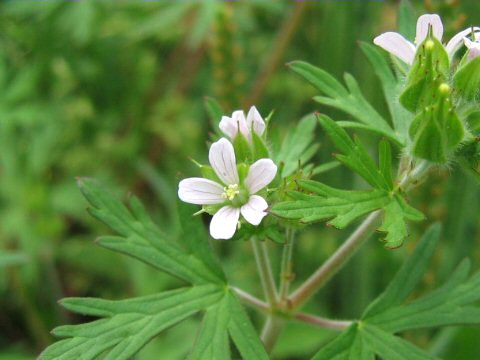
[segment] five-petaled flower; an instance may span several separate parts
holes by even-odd
[[[179,184],[178,196],[182,201],[199,205],[224,204],[214,215],[210,224],[210,235],[216,239],[230,239],[234,234],[241,214],[246,221],[253,225],[259,225],[266,213],[268,205],[265,199],[256,193],[267,186],[276,176],[277,167],[270,158],[259,159],[251,165],[244,180],[239,178],[233,145],[225,137],[212,144],[209,153],[209,161],[217,176],[223,184],[204,178],[189,178],[182,180]]]
[[[429,28],[431,27],[433,36],[441,42],[443,35],[443,25],[440,17],[436,14],[424,14],[418,18],[417,22],[415,44],[412,43],[404,38],[401,34],[394,32],[387,32],[380,35],[374,39],[374,43],[399,58],[406,63],[412,65],[414,61],[417,48],[428,36]],[[480,30],[480,28],[477,27],[473,28],[468,28],[458,33],[446,44],[445,48],[450,58],[452,58],[455,53],[461,46],[465,37],[469,35],[473,31]]]
[[[233,112],[231,117],[223,116],[220,122],[219,126],[222,132],[233,140],[239,132],[249,141],[253,140],[252,139],[252,131],[256,133],[258,136],[262,136],[265,130],[266,125],[262,117],[258,111],[255,106],[252,106],[249,111],[246,118],[243,110],[238,110]]]

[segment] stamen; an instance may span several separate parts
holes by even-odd
[[[238,184],[234,184],[232,185],[228,185],[228,187],[224,187],[224,193],[222,193],[222,197],[231,201],[235,198],[235,196],[239,194],[241,192],[237,189],[239,188]]]

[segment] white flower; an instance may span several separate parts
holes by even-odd
[[[219,126],[222,132],[233,140],[237,135],[239,130],[247,140],[251,141],[251,134],[252,130],[259,136],[261,136],[265,129],[265,123],[263,119],[258,111],[255,106],[252,106],[249,111],[246,118],[244,113],[241,109],[233,112],[231,117],[223,116],[220,122]]]
[[[468,54],[468,58],[469,60],[473,60],[475,58],[480,56],[480,33],[475,33],[475,41],[473,41],[465,37],[463,40],[465,45],[468,49],[469,50]]]
[[[380,35],[374,39],[374,43],[399,58],[406,63],[411,65],[413,64],[417,48],[426,38],[428,34],[429,28],[431,26],[433,36],[441,42],[443,35],[443,25],[440,17],[436,14],[424,14],[418,18],[416,32],[415,44],[412,43],[404,38],[401,34],[394,32],[387,32]],[[446,44],[445,48],[450,58],[452,58],[456,51],[461,47],[464,38],[472,32],[473,28],[468,28],[453,36],[452,39]],[[480,29],[476,26],[473,30],[476,31]]]
[[[240,183],[233,146],[227,139],[223,138],[211,145],[209,153],[209,161],[214,171],[223,184],[203,178],[189,178],[182,180],[179,184],[178,196],[182,201],[199,205],[225,204],[213,217],[210,224],[210,235],[216,239],[229,239],[234,235],[240,215],[248,222],[253,225],[259,225],[266,213],[268,205],[264,198],[255,194],[269,184],[275,177],[278,167],[269,159],[261,159],[252,164],[244,181]]]

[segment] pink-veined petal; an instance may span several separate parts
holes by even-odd
[[[260,159],[250,166],[249,171],[245,180],[245,185],[251,194],[254,194],[268,185],[275,177],[277,171],[277,167],[271,159]]]
[[[238,184],[239,182],[238,174],[236,164],[236,160],[233,145],[226,138],[222,138],[211,145],[209,153],[209,161],[212,167],[219,178],[227,185]]]
[[[246,120],[248,128],[253,130],[257,135],[261,136],[263,133],[265,129],[265,123],[262,117],[258,111],[255,106],[252,106],[249,111],[247,115],[247,119]]]
[[[464,40],[465,45],[468,49],[468,59],[471,60],[472,60],[480,56],[480,42],[476,41],[471,41],[470,39],[466,38],[462,39]]]
[[[377,36],[374,40],[374,44],[381,47],[385,50],[396,56],[406,63],[411,65],[413,63],[416,51],[415,46],[398,33],[394,32],[387,32]]]
[[[471,34],[472,30],[471,26],[470,28],[465,29],[453,36],[447,44],[445,48],[451,59],[454,55],[459,49],[463,44],[463,39],[469,35]],[[474,26],[473,30],[476,31],[480,30],[480,28]]]
[[[219,184],[210,180],[202,178],[188,178],[183,180],[179,184],[178,195],[181,200],[188,203],[199,205],[220,204],[226,200],[222,197],[223,187]]]
[[[236,136],[238,128],[238,127],[235,121],[231,118],[226,116],[222,116],[222,118],[219,124],[219,127],[222,132],[226,135],[232,139]]]
[[[215,239],[230,239],[234,234],[236,230],[239,217],[240,213],[240,209],[229,206],[224,206],[214,215],[210,223],[210,235]]]
[[[250,131],[249,129],[246,121],[244,112],[241,110],[237,110],[232,113],[232,119],[233,119],[238,130],[248,139],[250,139]]]
[[[417,22],[415,43],[418,45],[422,43],[426,38],[428,34],[429,26],[431,26],[433,35],[435,37],[441,42],[443,35],[443,24],[440,17],[436,14],[424,14],[418,18]]]
[[[247,203],[241,207],[241,213],[244,218],[248,222],[253,225],[259,225],[262,220],[267,214],[265,211],[268,207],[267,203],[263,197],[256,195],[251,195]]]

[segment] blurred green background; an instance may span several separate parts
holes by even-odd
[[[178,286],[179,282],[140,263],[94,245],[94,238],[109,231],[87,214],[85,202],[76,187],[75,176],[98,177],[124,198],[131,191],[143,200],[160,226],[175,239],[178,235],[176,212],[176,188],[179,178],[198,174],[189,157],[206,162],[206,143],[214,125],[204,108],[204,97],[215,97],[228,112],[255,104],[265,117],[273,108],[272,135],[282,137],[305,114],[316,110],[328,113],[338,120],[345,120],[345,115],[320,107],[311,100],[316,91],[284,66],[287,61],[302,59],[327,70],[339,78],[346,70],[357,78],[366,96],[383,113],[387,113],[378,82],[357,41],[371,41],[379,32],[396,29],[397,1],[257,1],[61,2],[8,1],[0,3],[0,359],[32,359],[54,340],[48,331],[57,325],[91,320],[64,312],[56,303],[64,296],[97,296],[114,299],[143,295]],[[428,224],[438,220],[444,224],[443,240],[423,285],[427,290],[440,282],[464,256],[471,256],[477,269],[480,262],[479,186],[452,166],[438,171],[409,198],[429,219],[415,227],[404,248],[390,251],[374,240],[368,243],[349,265],[306,307],[312,312],[339,318],[354,318],[383,289]],[[480,330],[475,328],[452,328],[440,330],[407,332],[405,337],[445,359],[471,360],[478,358]],[[296,283],[305,278],[333,251],[347,234],[318,224],[299,233],[295,251]],[[307,359],[335,334],[295,322],[286,328],[272,356],[279,359]],[[248,242],[217,242],[213,244],[233,282],[259,296],[261,292]],[[198,318],[181,323],[150,343],[135,359],[184,359],[196,334]],[[414,2],[416,13],[438,12],[444,20],[447,37],[470,25],[480,23],[480,5],[475,1],[432,1]],[[321,175],[321,180],[340,189],[362,186],[358,179],[343,168]],[[318,164],[331,160],[331,144],[318,129],[317,138],[322,145],[315,159]],[[255,324],[261,327],[263,316],[251,312]],[[375,146],[377,140],[360,133],[364,141]],[[279,245],[269,244],[273,255],[281,253]]]

